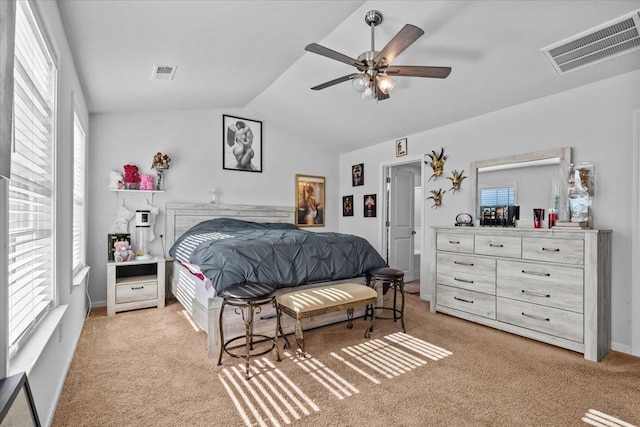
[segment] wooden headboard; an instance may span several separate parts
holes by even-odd
[[[172,246],[176,238],[180,236],[191,227],[205,220],[217,218],[232,218],[249,221],[262,222],[271,222],[294,223],[294,217],[295,209],[291,206],[268,206],[246,205],[230,205],[207,203],[188,203],[170,202],[166,204],[166,222],[165,227],[167,242],[167,249]]]

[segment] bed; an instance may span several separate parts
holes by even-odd
[[[222,300],[218,295],[226,288],[238,283],[268,283],[278,286],[277,294],[335,283],[355,282],[364,283],[364,273],[368,268],[385,266],[384,260],[363,238],[339,233],[316,233],[300,229],[293,225],[295,210],[291,207],[269,206],[167,203],[166,234],[170,258],[173,262],[169,269],[170,294],[176,298],[199,327],[207,333],[207,348],[209,357],[217,356],[220,344],[219,339],[218,321]],[[264,308],[253,324],[255,334],[273,335],[275,311],[271,308]],[[226,337],[244,334],[244,326],[240,316],[227,309],[223,322]],[[346,320],[343,312],[309,319],[304,325],[305,329]],[[283,328],[286,334],[294,330],[295,324],[289,319],[284,319]],[[334,251],[339,255],[336,259],[329,258]]]

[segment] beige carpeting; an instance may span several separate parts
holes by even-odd
[[[275,352],[252,361],[256,376],[246,382],[241,376],[240,360],[225,357],[220,368],[206,354],[205,333],[193,330],[176,301],[170,301],[164,310],[149,309],[123,313],[107,318],[104,309],[97,310],[86,322],[53,421],[54,426],[248,426],[256,425],[345,426],[575,426],[596,425],[621,426],[640,423],[640,359],[612,351],[601,363],[587,362],[579,354],[441,314],[429,314],[428,303],[413,295],[407,295],[406,322],[407,334],[399,333],[399,323],[380,319],[370,341],[363,338],[365,322],[357,318],[351,331],[342,323],[309,331],[305,335],[309,358],[286,357],[281,363],[275,362]]]

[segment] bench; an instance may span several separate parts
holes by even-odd
[[[302,319],[338,311],[347,310],[348,329],[352,328],[352,323],[354,308],[361,306],[373,305],[378,297],[377,292],[368,286],[356,283],[341,283],[291,292],[280,295],[275,299],[279,309],[277,314],[284,313],[296,319],[295,332],[297,345],[305,355]],[[368,338],[373,327],[375,316],[373,316],[365,332],[364,338]]]

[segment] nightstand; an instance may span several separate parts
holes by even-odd
[[[147,260],[136,260],[121,262],[108,261],[107,266],[107,315],[112,316],[118,312],[143,308],[153,307],[164,308],[165,304],[165,259],[161,257],[153,257]]]

